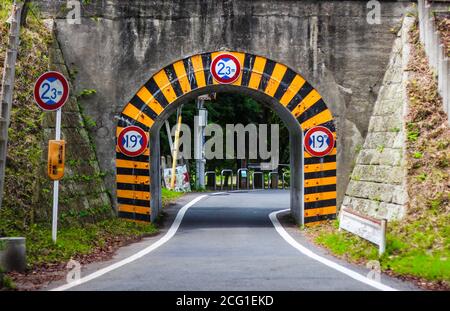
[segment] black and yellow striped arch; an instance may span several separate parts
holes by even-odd
[[[284,65],[263,57],[241,52],[226,52],[232,54],[242,63],[242,75],[231,85],[258,91],[276,99],[278,103],[288,109],[298,121],[304,132],[317,125],[322,125],[331,130],[336,139],[336,132],[333,117],[319,93],[300,75]],[[224,52],[211,52],[192,56],[178,61],[157,72],[136,94],[125,107],[121,114],[117,128],[116,137],[125,126],[132,125],[139,126],[149,132],[158,115],[162,113],[166,107],[181,97],[195,90],[218,84],[213,78],[210,72],[210,66],[212,59]],[[151,208],[150,203],[151,194],[150,189],[150,152],[149,148],[142,155],[132,158],[126,156],[116,148],[117,198],[119,216],[139,221],[150,221]],[[321,158],[311,157],[308,153],[304,152],[304,224],[312,224],[336,217],[336,145],[330,154]]]

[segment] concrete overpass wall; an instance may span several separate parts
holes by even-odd
[[[38,2],[44,18],[56,18],[57,34],[68,67],[76,73],[75,92],[80,92],[84,89],[96,89],[98,93],[82,102],[85,113],[97,122],[93,134],[100,166],[103,171],[108,172],[107,187],[114,190],[115,128],[115,118],[138,89],[150,76],[169,63],[195,53],[223,49],[242,51],[264,56],[285,64],[298,71],[319,91],[337,119],[338,146],[338,203],[342,200],[355,159],[356,149],[362,144],[367,133],[371,114],[389,61],[389,57],[396,32],[409,2],[381,1],[381,25],[369,25],[366,19],[369,10],[366,1],[203,1],[197,0],[175,1],[147,1],[91,0],[91,4],[82,6],[82,19],[80,25],[70,25],[66,19],[65,1],[43,0]]]

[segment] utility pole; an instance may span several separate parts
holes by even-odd
[[[197,98],[197,106],[198,112],[197,121],[195,125],[197,130],[195,132],[197,136],[195,141],[197,142],[195,151],[196,157],[196,185],[197,189],[205,189],[205,169],[206,161],[204,152],[205,136],[205,128],[207,124],[208,117],[208,113],[204,106],[205,100],[211,100],[211,95],[204,95]]]
[[[23,6],[22,2],[17,4],[14,0],[11,17],[7,21],[10,25],[10,29],[9,42],[4,63],[2,83],[2,87],[0,95],[0,177],[0,209],[2,204],[3,196],[6,163],[6,159],[8,138],[8,131],[13,98],[13,92],[15,80],[15,68],[19,44],[21,13]]]

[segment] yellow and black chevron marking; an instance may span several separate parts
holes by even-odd
[[[242,74],[232,85],[256,90],[277,99],[279,103],[288,109],[299,122],[304,132],[317,125],[322,125],[331,130],[336,138],[336,131],[332,115],[318,92],[301,76],[284,65],[262,57],[245,53],[233,52],[226,52],[233,54],[242,64]],[[157,73],[143,86],[124,108],[118,126],[116,135],[118,136],[122,128],[129,125],[139,126],[146,131],[150,130],[156,117],[169,105],[183,95],[206,86],[218,84],[213,78],[210,72],[211,61],[223,51],[196,55],[178,61],[168,66]],[[148,148],[143,155],[133,158],[129,158],[117,150],[117,195],[119,215],[125,218],[141,221],[150,221],[150,152]],[[306,224],[312,224],[336,217],[336,145],[332,152],[327,156],[320,158],[311,157],[308,153],[304,153],[305,206],[304,219]]]

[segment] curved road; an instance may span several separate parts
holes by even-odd
[[[82,284],[69,288],[72,290],[235,290],[378,290],[370,286],[301,253],[286,241],[275,229],[269,217],[272,212],[288,208],[289,204],[289,192],[285,191],[238,192],[207,196],[188,209],[178,229],[171,239],[151,252],[136,260]],[[102,268],[132,255],[162,238],[163,234],[121,250],[113,261],[87,267],[83,272],[83,277]],[[299,230],[288,228],[288,233],[296,241],[319,255],[365,276],[369,271],[363,267],[353,266],[329,256],[303,239]],[[383,276],[381,280],[383,284],[402,290],[415,289],[412,285]],[[174,216],[179,207],[169,208]],[[183,200],[192,200],[194,196],[189,196]]]

